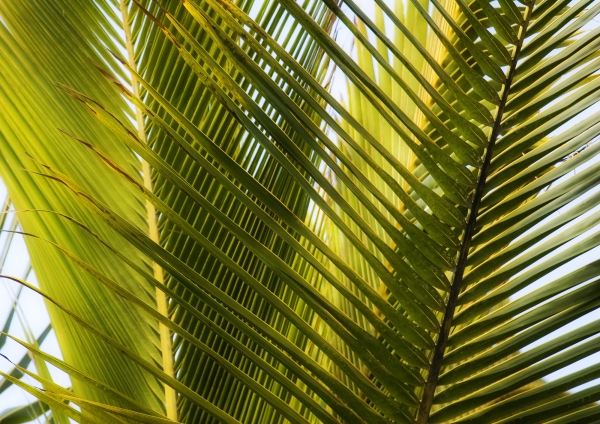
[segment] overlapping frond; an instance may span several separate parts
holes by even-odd
[[[142,197],[116,176],[92,161],[86,151],[56,129],[77,133],[113,152],[115,160],[135,175],[139,172],[139,162],[106,128],[92,119],[75,101],[67,100],[55,84],[67,84],[95,96],[127,122],[127,106],[106,80],[94,72],[88,58],[110,65],[117,72],[117,63],[105,49],[105,45],[119,49],[119,37],[114,28],[116,16],[109,3],[73,4],[69,2],[34,1],[25,3],[3,2],[0,6],[0,46],[3,65],[0,80],[1,112],[0,121],[0,171],[16,210],[22,229],[69,248],[146,299],[152,299],[154,295],[144,281],[84,238],[73,237],[68,224],[51,213],[34,212],[38,210],[58,211],[80,219],[102,234],[110,234],[110,230],[96,219],[67,191],[56,184],[36,177],[24,171],[37,161],[65,169],[99,198],[140,227],[145,225]],[[52,247],[33,239],[26,239],[40,285],[44,291],[69,304],[80,314],[90,320],[149,360],[160,358],[155,323],[145,318],[109,292]],[[129,363],[114,360],[119,354],[88,334],[57,310],[50,307],[53,326],[61,343],[62,354],[74,366],[101,379],[152,408],[161,408],[162,388]],[[141,266],[147,266],[148,261],[125,243],[117,241],[117,245]],[[103,396],[74,381],[74,389],[91,399],[104,400]],[[102,181],[103,186],[96,186],[96,181]]]
[[[582,325],[552,340],[546,337],[598,308],[598,262],[581,259],[598,245],[598,173],[594,165],[598,149],[598,48],[600,28],[590,24],[600,9],[594,0],[537,2],[440,0],[373,1],[373,13],[351,0],[264,1],[190,0],[162,5],[150,0],[129,5],[136,65],[117,52],[95,60],[94,77],[117,88],[99,93],[72,83],[62,89],[91,110],[89,126],[101,134],[74,127],[71,141],[92,169],[109,176],[138,208],[143,196],[158,211],[160,240],[153,240],[136,215],[65,165],[42,156],[31,166],[39,175],[26,177],[66,191],[85,212],[61,211],[52,218],[109,255],[127,274],[113,273],[65,241],[42,232],[29,236],[50,239],[45,248],[118,297],[146,323],[158,322],[173,332],[174,376],[162,371],[159,358],[133,346],[50,290],[35,290],[85,329],[92,339],[111,346],[144,371],[145,381],[161,382],[177,391],[178,420],[185,422],[376,422],[593,422],[598,416],[598,385],[576,392],[569,391],[599,377],[597,364],[546,382],[543,378],[599,351],[597,322]],[[59,398],[118,419],[153,416],[148,422],[165,422],[161,409],[141,401],[126,390],[70,364],[40,353],[41,357],[85,382],[130,403],[113,406],[59,391],[40,399],[54,408]],[[133,131],[124,104],[129,104],[145,116],[143,137]],[[330,93],[329,76],[333,73],[346,81],[349,93],[341,100]],[[152,168],[152,189],[141,182],[132,151]],[[151,294],[155,288],[169,296],[169,316],[158,311]],[[137,96],[114,70],[129,72],[142,88]],[[353,48],[337,42],[331,29],[352,33]],[[153,262],[166,271],[166,281],[155,278],[146,264]],[[106,98],[119,91],[126,101]]]

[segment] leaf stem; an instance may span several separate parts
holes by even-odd
[[[174,377],[174,364],[170,328],[159,322],[159,331],[161,346],[163,372],[171,377]],[[127,0],[120,0],[120,7],[122,15],[129,66],[137,72],[135,56],[127,6]],[[165,404],[167,418],[177,422],[177,394],[173,388],[165,384]],[[160,243],[155,206],[147,199],[146,203],[149,237],[156,243]],[[156,292],[157,311],[168,319],[168,303],[166,294],[157,287]],[[138,136],[141,141],[147,143],[143,112],[139,107],[135,106]],[[141,158],[144,187],[153,193],[150,167],[147,161]],[[154,276],[160,283],[164,283],[164,271],[157,263],[153,261],[153,270]],[[140,98],[139,82],[133,72],[132,74],[132,90],[135,97]]]
[[[451,329],[457,301],[461,288],[471,242],[474,233],[480,205],[484,192],[487,177],[493,155],[493,151],[499,135],[504,111],[510,92],[511,86],[516,70],[520,53],[535,1],[530,1],[526,8],[525,17],[519,31],[517,44],[510,65],[490,137],[490,141],[488,145],[471,206],[466,227],[463,236],[458,260],[441,326],[439,337],[433,352],[427,379],[417,414],[416,424],[427,424],[433,402],[439,376],[443,363],[446,346]]]

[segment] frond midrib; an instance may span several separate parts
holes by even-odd
[[[416,424],[427,424],[432,406],[440,372],[442,367],[447,342],[449,337],[466,266],[471,242],[474,235],[481,201],[485,192],[486,181],[493,156],[495,146],[499,136],[505,107],[508,101],[520,54],[534,7],[534,1],[530,0],[527,4],[524,18],[519,30],[518,39],[508,71],[506,80],[492,128],[482,167],[478,179],[468,216],[467,222],[460,245],[456,269],[454,273],[450,290],[440,329],[439,336],[431,357],[431,361],[417,414]]]

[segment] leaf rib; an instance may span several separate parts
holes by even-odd
[[[508,74],[490,137],[490,141],[487,147],[483,164],[473,198],[467,223],[463,236],[456,271],[454,275],[445,312],[442,321],[440,333],[432,355],[432,359],[422,397],[417,414],[416,424],[424,424],[428,422],[442,365],[454,314],[461,288],[472,238],[475,232],[479,206],[483,197],[487,177],[493,155],[494,147],[499,136],[500,132],[504,108],[508,100],[512,81],[515,75],[519,56],[533,8],[533,3],[529,2],[527,6],[524,21],[520,29],[514,55],[509,67]]]

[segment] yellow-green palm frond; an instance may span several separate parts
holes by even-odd
[[[598,310],[598,229],[597,113],[600,28],[593,24],[600,8],[596,1],[376,0],[365,2],[326,0],[213,0],[98,2],[83,5],[37,3],[31,10],[2,2],[2,50],[12,64],[0,84],[8,113],[0,119],[5,154],[0,170],[18,212],[40,287],[14,277],[5,277],[46,299],[65,359],[44,352],[35,339],[4,338],[29,350],[38,365],[36,374],[17,363],[15,370],[43,386],[41,393],[11,373],[3,373],[5,383],[23,388],[40,400],[22,409],[30,413],[51,413],[83,422],[298,423],[594,422],[598,417],[599,385],[573,390],[598,378],[598,364],[569,367],[599,351],[597,320],[582,324],[577,320]],[[51,381],[45,362],[71,375],[72,391]],[[7,416],[26,413],[14,408]]]

